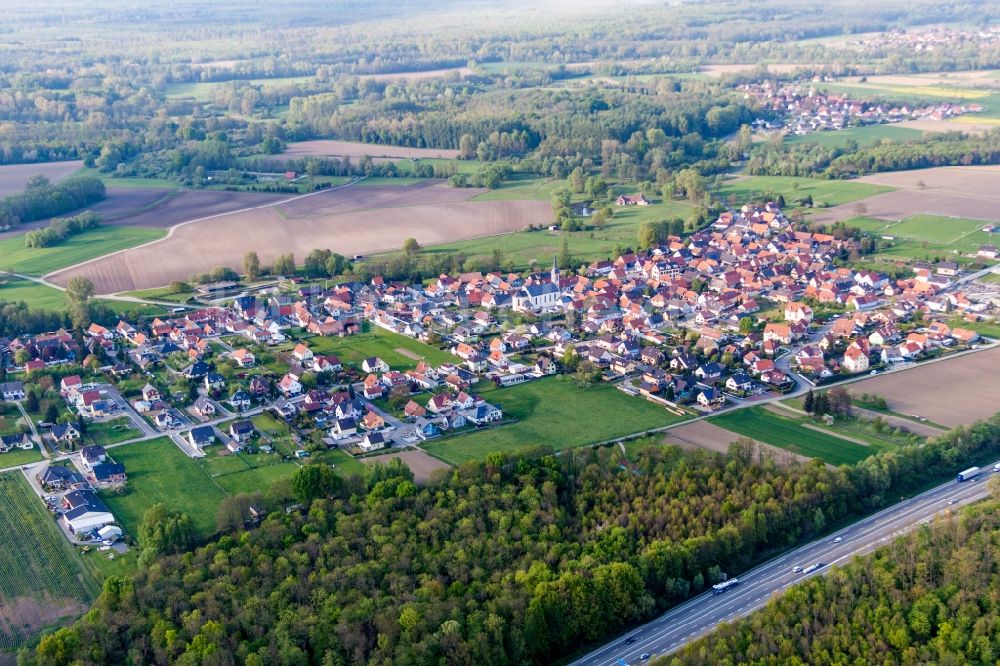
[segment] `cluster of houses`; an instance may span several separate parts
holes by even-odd
[[[482,380],[505,387],[559,373],[567,360],[589,364],[606,379],[622,382],[647,398],[714,409],[734,397],[791,387],[790,368],[810,376],[862,372],[871,367],[921,357],[934,349],[975,342],[974,332],[938,321],[961,315],[971,319],[992,316],[991,303],[971,301],[954,283],[960,268],[952,262],[915,263],[910,277],[892,279],[874,271],[837,266],[833,259],[859,249],[856,240],[794,229],[777,204],[770,202],[723,212],[714,223],[685,239],[672,236],[658,245],[590,264],[577,273],[564,272],[554,263],[549,271],[524,274],[471,272],[415,283],[376,278],[238,298],[226,307],[208,307],[141,325],[123,321],[110,329],[94,323],[84,334],[82,347],[66,332],[0,341],[0,350],[26,350],[30,361],[22,368],[30,381],[32,363],[46,366],[80,359],[101,358],[103,371],[121,380],[138,371],[153,372],[170,359],[179,373],[201,390],[186,411],[195,427],[186,435],[196,450],[220,441],[237,450],[253,437],[252,424],[238,417],[239,432],[221,433],[205,423],[216,418],[221,404],[236,413],[265,406],[289,422],[303,415],[333,441],[372,451],[388,444],[391,431],[404,426],[423,439],[453,429],[502,421],[502,409],[475,396],[472,386]],[[313,336],[350,336],[364,327],[376,327],[449,350],[454,361],[399,370],[375,356],[347,368],[336,355],[316,353],[300,332]],[[119,405],[99,387],[72,376],[63,378],[59,388],[65,400],[87,419],[113,414]],[[129,395],[131,406],[162,431],[189,426],[153,381]],[[849,313],[837,320],[827,336],[813,341],[813,307]],[[288,367],[276,373],[255,371],[261,350],[278,346]],[[401,395],[410,399],[397,420],[372,403]],[[239,372],[229,385],[213,363],[226,357]],[[52,434],[69,439],[80,437],[71,424]],[[319,388],[305,381],[307,375],[333,377]],[[776,310],[763,327],[757,324],[763,310]],[[10,382],[3,390],[23,395],[23,387]],[[791,350],[791,364],[780,361],[785,350]],[[620,205],[643,205],[638,199]]]
[[[127,479],[124,465],[114,461],[102,446],[90,445],[82,448],[77,467],[55,464],[43,466],[34,478],[45,492],[62,493],[59,498],[60,518],[65,524],[70,533],[82,538],[97,531],[101,538],[106,538],[112,531],[121,536],[120,528],[105,529],[117,522],[115,517],[97,493],[94,487],[119,487],[125,484]]]
[[[837,130],[860,125],[901,122],[906,120],[927,119],[939,120],[982,111],[982,105],[973,102],[963,103],[942,102],[924,105],[895,105],[853,99],[844,94],[819,92],[813,87],[800,83],[781,83],[770,79],[759,83],[743,84],[739,86],[746,99],[755,101],[759,106],[775,112],[777,118],[773,120],[758,119],[754,124],[756,130],[782,131],[794,135],[804,135],[827,130]]]

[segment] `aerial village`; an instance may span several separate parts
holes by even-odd
[[[212,448],[304,458],[334,448],[358,456],[508,424],[499,389],[482,398],[483,387],[504,388],[558,374],[612,384],[637,400],[650,400],[678,414],[707,413],[789,391],[804,382],[814,386],[947,354],[981,344],[977,333],[959,324],[994,317],[998,303],[965,290],[974,275],[950,261],[913,264],[910,276],[892,278],[876,272],[835,265],[835,259],[855,251],[856,240],[796,230],[774,202],[727,211],[703,231],[571,271],[554,263],[549,271],[526,274],[468,273],[411,284],[383,280],[293,284],[292,289],[241,296],[224,306],[203,307],[145,323],[121,321],[109,328],[95,323],[86,331],[1,340],[4,410],[18,409],[25,417],[19,432],[0,439],[0,468],[6,452],[40,447],[46,455],[69,454],[70,465],[48,465],[34,480],[38,494],[60,518],[68,538],[111,548],[122,532],[96,490],[127,485],[129,470],[114,460],[113,449],[85,443],[85,434],[125,424],[130,441],[167,435],[188,457],[199,458]],[[355,342],[374,333],[386,339],[386,359]],[[264,417],[285,426],[292,435],[281,442],[259,425]],[[46,406],[44,420],[30,419],[24,405],[33,402]],[[996,259],[997,247],[982,246],[981,259]]]

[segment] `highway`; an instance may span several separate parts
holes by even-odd
[[[617,666],[643,663],[643,655],[661,656],[682,648],[685,644],[709,633],[722,622],[733,621],[763,607],[771,596],[811,576],[823,574],[833,565],[843,565],[853,557],[867,553],[947,509],[978,500],[987,495],[986,482],[993,472],[990,463],[976,479],[960,483],[954,480],[880,511],[834,533],[775,558],[748,572],[727,572],[738,577],[738,585],[718,595],[707,592],[676,607],[649,623],[627,633],[598,649],[572,662],[570,666]],[[806,567],[820,562],[824,565],[811,575],[793,571],[793,567]]]

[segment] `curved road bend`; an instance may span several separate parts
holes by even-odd
[[[764,606],[772,595],[813,575],[824,573],[832,565],[840,565],[857,555],[865,554],[921,523],[927,522],[952,504],[967,503],[987,496],[986,480],[993,473],[991,464],[974,480],[961,483],[951,481],[865,518],[832,534],[775,558],[746,573],[728,572],[739,577],[738,585],[718,596],[707,592],[676,607],[649,623],[627,633],[598,649],[572,662],[569,666],[617,666],[643,663],[642,655],[661,656],[682,648],[689,642],[708,634],[721,623],[738,619]],[[794,566],[806,567],[820,562],[824,565],[810,575],[792,572]]]

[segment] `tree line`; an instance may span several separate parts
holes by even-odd
[[[47,227],[28,231],[24,236],[24,245],[28,248],[38,248],[49,247],[60,243],[70,236],[78,234],[90,229],[97,228],[100,223],[100,216],[91,211],[86,211],[77,215],[66,218],[53,218]]]
[[[996,501],[998,487],[991,478],[992,500],[951,512],[863,558],[791,588],[768,605],[744,619],[724,625],[676,655],[656,662],[676,666],[712,663],[724,666],[788,663],[827,665],[847,663],[886,664],[926,663],[945,664],[993,664],[1000,656],[1000,616],[996,608],[995,593],[1000,567],[994,551],[1000,538],[1000,502]]]
[[[106,193],[105,185],[99,178],[87,176],[75,177],[53,184],[45,176],[37,175],[29,178],[26,188],[20,193],[0,199],[0,229],[15,227],[19,224],[38,220],[76,210],[105,199]]]

